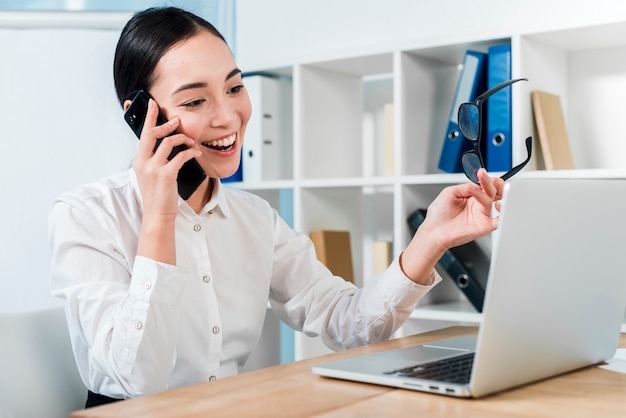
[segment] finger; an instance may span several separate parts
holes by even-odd
[[[494,183],[494,179],[490,177],[485,169],[481,168],[477,173],[480,184],[484,192],[491,197],[495,197],[497,193],[497,189]]]
[[[504,194],[504,187],[505,183],[503,179],[499,178],[495,178],[494,180],[494,184],[496,187],[496,194],[494,200],[498,201],[502,199]]]
[[[183,134],[174,134],[174,135],[165,137],[162,139],[154,155],[158,160],[162,160],[165,164],[168,158],[171,154],[174,148],[178,147],[182,145],[188,148],[193,147],[195,141],[191,138]]]
[[[179,124],[180,120],[178,116],[174,116],[174,117],[165,123],[151,128],[149,134],[157,138],[164,138],[173,135],[175,131]]]
[[[489,188],[495,194],[496,189],[494,185],[490,183],[488,175],[486,179],[481,179],[481,185],[477,185],[473,183],[467,183],[464,191],[466,199],[467,198],[471,197],[475,199],[478,204],[482,206],[484,212],[488,214],[491,210],[492,205],[494,201],[494,196],[489,194]]]
[[[152,155],[155,144],[158,137],[151,135],[151,129],[155,127],[158,115],[158,107],[153,99],[149,99],[148,106],[145,117],[144,122],[140,136],[138,154],[146,158]]]
[[[476,201],[482,208],[484,213],[490,213],[492,205],[494,201],[493,197],[486,193],[481,187],[476,187],[469,190],[469,195],[476,200]]]
[[[485,192],[492,196],[494,201],[502,199],[503,195],[504,187],[505,183],[503,179],[499,177],[493,177],[489,176],[486,170],[480,169],[478,174],[480,185],[484,187]]]
[[[175,167],[179,170],[188,161],[201,155],[201,151],[192,148],[188,148],[176,154],[176,156],[167,164],[169,164]]]

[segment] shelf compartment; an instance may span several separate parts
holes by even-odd
[[[568,135],[576,169],[626,169],[626,161],[622,157],[626,151],[626,144],[616,132],[620,132],[622,125],[623,92],[626,88],[626,37],[620,35],[626,34],[626,22],[531,34],[515,37],[512,46],[515,59],[513,70],[515,76],[522,75],[529,78],[530,83],[522,87],[525,91],[515,103],[513,125],[514,137],[528,136],[534,127],[530,94],[531,90],[541,90],[560,96]],[[514,140],[517,146],[514,150],[514,159],[524,153],[522,140]],[[539,158],[533,162],[537,168],[544,168]]]
[[[487,52],[489,46],[510,42],[509,38],[428,48],[397,52],[395,58],[395,76],[397,80],[395,94],[397,107],[400,114],[398,119],[400,152],[397,157],[402,175],[415,175],[441,173],[438,164],[452,109],[456,88],[466,50],[473,50]]]
[[[296,165],[298,172],[295,178],[308,179],[343,177],[352,177],[381,174],[374,145],[380,136],[380,117],[385,103],[393,103],[393,53],[345,59],[305,65],[299,65],[294,68],[294,133],[297,147],[295,151]]]
[[[373,251],[374,241],[384,240],[393,242],[394,238],[393,233],[393,186],[350,186],[349,187],[305,188],[300,190],[299,208],[295,211],[300,214],[296,222],[296,228],[306,234],[315,229],[342,230],[350,231],[353,265],[356,284],[360,286],[373,276]]]

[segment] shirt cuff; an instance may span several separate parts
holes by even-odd
[[[399,258],[395,258],[380,279],[387,296],[393,304],[401,308],[409,309],[414,307],[420,299],[421,299],[434,287],[442,280],[438,273],[434,269],[431,273],[432,282],[428,285],[417,284],[407,277],[401,270],[399,262]]]
[[[178,305],[181,300],[186,281],[184,279],[185,275],[182,269],[176,266],[156,261],[146,257],[136,256],[129,290],[131,294],[135,295],[140,300],[161,302],[174,305]]]

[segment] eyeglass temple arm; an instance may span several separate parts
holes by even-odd
[[[485,100],[489,97],[497,92],[502,89],[516,82],[521,81],[528,81],[528,78],[520,78],[516,79],[508,80],[497,85],[488,90],[477,97],[474,101],[474,103],[478,104]]]
[[[530,160],[532,152],[532,137],[528,137],[525,141],[526,148],[527,152],[527,158],[521,163],[500,177],[505,181],[523,169],[524,167]]]

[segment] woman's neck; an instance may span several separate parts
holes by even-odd
[[[191,196],[186,202],[196,213],[200,213],[202,209],[209,201],[213,193],[214,187],[213,179],[207,178],[198,188]]]

